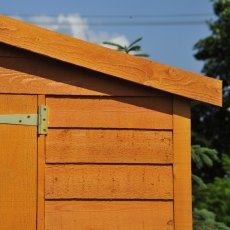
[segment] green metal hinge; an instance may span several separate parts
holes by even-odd
[[[37,126],[38,128],[38,134],[47,134],[48,128],[48,107],[43,105],[38,107],[38,114],[16,114],[0,115],[0,124],[9,124],[18,125],[33,126]]]

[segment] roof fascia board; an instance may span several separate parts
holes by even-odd
[[[122,53],[117,51],[94,44],[77,39],[23,22],[4,16],[0,16],[0,42],[42,55],[58,60],[78,66],[84,67],[90,69],[115,77],[151,87],[191,99],[219,106],[222,106],[222,81],[207,77],[169,66],[131,55]]]

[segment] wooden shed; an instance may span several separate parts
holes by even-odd
[[[50,31],[0,15],[0,226],[0,230],[157,230],[192,230],[192,221],[190,115],[190,106],[192,101],[203,102],[219,106],[222,104],[222,85],[221,81],[116,51]]]

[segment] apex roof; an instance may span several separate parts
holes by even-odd
[[[222,106],[222,81],[207,77],[180,69],[138,57],[120,52],[61,34],[4,16],[0,16],[0,42],[6,44],[64,62],[79,66],[103,73],[121,79],[147,86],[191,99],[215,105]]]

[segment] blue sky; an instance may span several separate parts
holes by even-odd
[[[208,27],[205,23],[200,23],[214,18],[211,1],[207,0],[162,0],[158,1],[152,0],[118,0],[114,1],[106,0],[67,0],[63,1],[57,0],[41,0],[37,1],[21,0],[9,0],[0,2],[0,13],[8,15],[19,16],[20,19],[34,23],[39,25],[44,24],[49,28],[94,42],[99,42],[102,40],[111,40],[124,42],[131,41],[138,37],[143,36],[143,40],[141,43],[143,51],[151,54],[150,59],[194,72],[200,72],[203,64],[195,60],[193,56],[194,52],[193,47],[198,40],[205,37],[210,34]],[[181,23],[190,22],[199,22],[199,24],[191,25],[171,25],[171,23],[179,21]],[[100,25],[107,22],[109,25]],[[63,26],[55,25],[59,23]],[[143,26],[135,25],[139,23]],[[157,26],[155,23],[161,23]],[[99,17],[104,15],[106,17]]]

